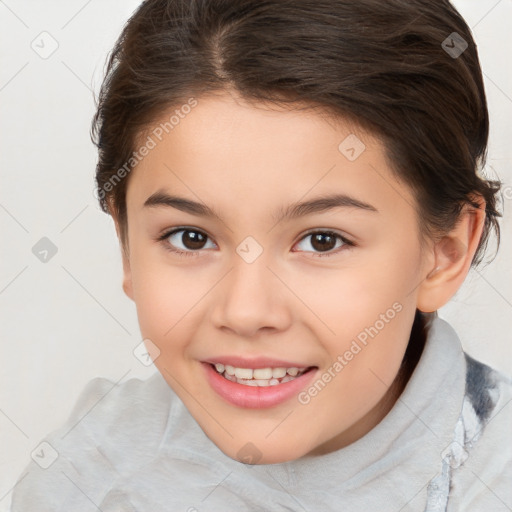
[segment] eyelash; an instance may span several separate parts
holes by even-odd
[[[208,235],[202,231],[194,228],[186,228],[183,227],[170,230],[157,237],[156,241],[162,243],[165,249],[180,256],[199,256],[200,250],[191,250],[185,251],[178,249],[172,247],[167,240],[172,235],[182,231],[189,231],[203,234],[209,239]],[[356,246],[356,244],[338,233],[328,230],[316,230],[305,233],[303,237],[296,243],[298,243],[309,236],[317,234],[326,234],[335,236],[342,241],[344,245],[340,247],[335,251],[323,253],[312,253],[317,257],[330,257],[339,253],[345,247],[349,249]]]

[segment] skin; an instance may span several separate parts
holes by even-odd
[[[478,209],[464,209],[459,224],[439,242],[421,241],[416,204],[412,191],[392,174],[380,140],[344,121],[334,122],[316,110],[295,111],[246,102],[233,93],[225,92],[198,98],[198,104],[131,172],[127,189],[128,238],[123,259],[125,293],[135,302],[142,335],[161,350],[154,363],[206,434],[227,455],[235,459],[239,450],[250,442],[262,453],[258,464],[281,462],[335,451],[366,435],[388,413],[402,390],[392,387],[409,340],[415,310],[434,311],[446,303],[463,282],[482,232],[485,203]],[[200,361],[223,355],[267,356],[319,367],[314,382],[350,347],[352,341],[398,302],[401,311],[306,405],[293,398],[280,405],[262,410],[236,407],[219,397],[206,381]],[[346,194],[373,206],[376,211],[344,206],[277,223],[271,216],[293,203],[336,192]],[[186,213],[169,206],[144,207],[145,200],[158,190],[203,203],[218,212],[223,221]],[[349,161],[337,148],[349,134],[355,134],[367,147],[355,161]],[[305,231],[334,231],[356,244],[352,248],[337,238],[324,251]],[[264,249],[259,258],[248,264],[235,250],[250,235]],[[196,247],[180,232],[163,241],[156,240],[162,233],[183,226],[208,236]],[[182,256],[167,249],[169,245],[196,253]]]

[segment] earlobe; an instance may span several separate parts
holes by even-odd
[[[134,300],[132,281],[130,262],[128,256],[126,255],[124,250],[122,250],[123,270],[123,281],[122,285],[124,293],[132,300]]]
[[[485,202],[481,198],[476,200],[479,204],[479,209],[467,204],[460,215],[459,220],[453,229],[434,244],[434,267],[428,271],[424,279],[418,288],[417,307],[422,312],[433,312],[445,305],[461,286],[471,266],[472,261],[482,235],[485,219]]]
[[[117,235],[121,252],[122,259],[123,275],[122,287],[125,294],[132,300],[134,300],[132,281],[130,261],[128,251],[128,247],[124,245],[120,227],[116,216],[112,215],[114,222]],[[129,243],[126,240],[126,245]]]

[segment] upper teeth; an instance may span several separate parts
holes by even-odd
[[[287,374],[293,377],[297,376],[301,371],[301,373],[306,370],[295,367],[288,368],[282,367],[271,368],[271,367],[253,369],[249,368],[240,368],[229,365],[224,365],[220,363],[216,363],[215,366],[217,372],[222,373],[225,371],[228,375],[233,376],[239,379],[243,379],[247,380],[252,379],[258,379],[267,380],[272,378],[277,379],[285,377]]]

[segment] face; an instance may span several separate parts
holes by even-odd
[[[417,287],[429,266],[420,241],[415,201],[411,190],[392,175],[380,141],[340,120],[336,123],[314,110],[287,110],[247,103],[232,94],[221,93],[197,99],[197,105],[166,133],[151,136],[155,144],[133,170],[126,190],[129,257],[124,260],[124,290],[135,301],[142,336],[158,349],[154,363],[209,438],[229,457],[260,463],[276,463],[336,450],[360,438],[383,418],[395,400],[390,389],[407,346],[417,304]],[[154,126],[170,118],[166,114]]]

